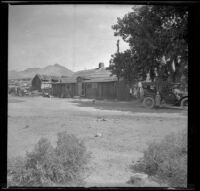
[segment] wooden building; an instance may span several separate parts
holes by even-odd
[[[78,96],[87,98],[102,99],[111,99],[128,100],[129,98],[129,89],[125,82],[121,80],[118,81],[116,76],[112,76],[110,71],[104,67],[103,63],[100,63],[98,68],[88,70],[84,70],[74,73],[71,77],[63,78],[62,77],[61,82],[53,83],[52,84],[52,95],[56,97],[71,97]]]
[[[58,82],[52,83],[52,95],[55,97],[65,98],[74,97],[76,94],[76,78],[70,77],[68,78],[61,78],[60,82]]]
[[[32,80],[32,90],[36,90],[41,91],[47,89],[51,89],[52,87],[52,83],[57,82],[61,81],[60,80],[60,78],[56,76],[52,76],[46,75],[36,74]]]

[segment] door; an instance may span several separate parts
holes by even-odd
[[[78,96],[80,96],[82,95],[82,82],[78,82],[77,84],[77,88],[78,92],[77,90]]]
[[[86,84],[84,83],[82,83],[82,87],[81,96],[85,96],[86,94]]]

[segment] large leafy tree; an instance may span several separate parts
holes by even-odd
[[[112,72],[113,75],[114,73],[117,77],[119,81],[120,78],[122,78],[126,80],[128,84],[130,84],[134,82],[134,79],[139,76],[139,66],[137,63],[137,59],[135,54],[134,56],[131,52],[131,50],[126,50],[126,51],[118,53],[116,53],[113,55],[111,55],[110,65],[109,68]]]
[[[152,6],[149,5],[145,6],[136,6],[133,8],[133,12],[128,13],[122,18],[118,18],[117,23],[111,27],[115,30],[114,36],[121,36],[125,42],[129,43],[132,57],[136,59],[135,63],[137,63],[137,70],[141,75],[144,79],[146,73],[150,71],[151,77],[153,77],[153,69],[156,67],[158,70],[160,76],[164,78],[169,77],[174,81],[177,81],[185,71],[187,67],[188,53],[188,33],[187,28],[188,20],[188,12],[187,7],[173,6]],[[120,57],[115,54],[114,57]],[[128,72],[132,72],[129,69]]]

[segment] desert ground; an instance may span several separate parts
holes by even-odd
[[[136,101],[126,102],[99,100],[94,103],[88,99],[80,99],[32,97],[9,97],[8,102],[8,157],[23,155],[28,151],[32,150],[35,143],[42,137],[47,137],[55,144],[57,132],[67,131],[69,134],[73,134],[84,141],[87,148],[91,153],[90,170],[86,179],[87,186],[131,186],[126,184],[132,174],[130,170],[129,165],[134,161],[138,160],[143,154],[143,150],[148,146],[149,142],[160,140],[166,135],[172,132],[177,132],[187,128],[187,111],[178,109],[169,109],[165,108],[157,109],[147,109],[142,107],[140,103]],[[159,186],[156,182],[149,182],[144,186]],[[98,134],[99,136],[94,136]]]

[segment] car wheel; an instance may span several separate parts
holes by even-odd
[[[183,98],[181,101],[180,105],[183,109],[187,109],[188,107],[188,98]]]
[[[144,107],[148,108],[152,108],[156,105],[155,104],[154,98],[150,97],[145,97],[143,101],[143,103]]]

